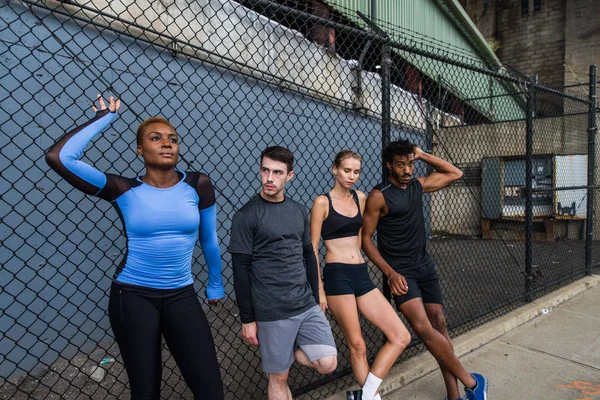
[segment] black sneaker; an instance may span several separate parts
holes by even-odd
[[[362,400],[362,389],[358,389],[360,390],[346,391],[346,399],[349,400]]]

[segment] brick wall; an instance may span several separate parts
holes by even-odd
[[[565,0],[542,0],[542,7],[541,12],[533,12],[533,0],[529,0],[529,12],[523,16],[521,1],[502,2],[497,9],[497,37],[500,42],[500,47],[497,54],[502,62],[510,64],[529,76],[538,75],[540,82],[549,85],[564,86],[565,24]]]
[[[558,86],[569,85],[588,81],[589,64],[600,64],[600,0],[541,0],[541,12],[534,12],[534,0],[528,0],[528,13],[523,16],[523,2],[519,0],[458,0],[486,39],[495,38],[500,41],[500,47],[496,53],[501,61],[512,65],[529,76],[539,75],[540,83]],[[573,89],[582,93],[582,89]]]
[[[473,22],[478,28],[483,36],[488,41],[496,36],[496,14],[497,0],[458,0]]]

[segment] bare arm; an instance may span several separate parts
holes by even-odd
[[[405,278],[394,270],[383,258],[373,242],[373,238],[380,216],[385,215],[386,205],[383,195],[380,191],[375,189],[369,195],[366,204],[363,220],[362,235],[361,233],[362,243],[362,248],[367,256],[383,273],[387,277],[392,293],[396,295],[400,295],[404,294],[408,291],[408,287]]]
[[[311,209],[310,228],[311,243],[318,265],[319,302],[319,305],[323,312],[327,309],[327,301],[322,281],[321,274],[319,251],[318,252],[321,237],[322,225],[324,220],[327,216],[328,208],[327,198],[324,196],[318,196],[315,200]]]
[[[461,178],[463,174],[461,170],[457,168],[448,162],[430,154],[423,152],[418,146],[415,150],[415,160],[421,160],[434,168],[434,172],[424,177],[417,178],[422,185],[424,193],[434,192],[448,186],[453,182]]]
[[[364,216],[366,204],[366,200],[367,200],[366,196],[363,192],[359,191],[357,191],[356,190],[359,201],[359,206],[360,214]],[[359,233],[358,242],[359,250],[362,246],[362,227]]]

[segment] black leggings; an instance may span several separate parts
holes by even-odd
[[[120,350],[128,376],[131,390],[131,399],[160,399],[161,371],[162,367],[161,352],[161,332],[186,382],[194,395],[195,399],[220,400],[224,398],[222,383],[211,331],[192,284],[183,288],[162,290],[122,284],[113,281],[110,294],[109,307],[109,317],[112,329]]]

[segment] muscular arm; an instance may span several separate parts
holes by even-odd
[[[430,154],[423,152],[420,148],[415,148],[415,159],[423,161],[434,168],[436,171],[424,177],[417,178],[423,186],[423,193],[434,192],[443,188],[449,185],[453,182],[461,178],[463,174],[461,170],[457,168],[448,162]]]
[[[107,175],[90,165],[79,160],[83,153],[88,143],[98,134],[107,127],[116,119],[117,113],[106,109],[97,112],[95,117],[83,125],[79,126],[67,133],[56,142],[47,152],[45,156],[46,161],[50,167],[73,186],[77,189],[89,195],[98,195],[107,183]]]
[[[359,206],[360,212],[363,217],[365,213],[366,201],[367,199],[365,194],[361,191],[357,191],[356,190],[359,201]],[[362,235],[363,229],[362,227],[359,233],[358,244],[359,248],[362,248]]]
[[[366,205],[363,218],[363,223],[361,235],[362,245],[363,250],[367,256],[384,274],[388,278],[395,272],[390,265],[385,261],[379,252],[373,241],[373,236],[375,232],[380,215],[385,206],[385,201],[380,191],[375,189],[369,195]]]
[[[408,289],[404,277],[396,272],[383,258],[374,243],[373,238],[380,216],[385,209],[385,199],[380,191],[375,189],[369,195],[367,200],[363,219],[363,223],[361,236],[362,240],[362,249],[370,260],[381,270],[388,280],[393,294],[398,295],[406,293]]]
[[[209,177],[205,174],[200,174],[197,184],[197,191],[200,197],[199,204],[200,219],[199,234],[199,239],[208,268],[208,284],[206,290],[206,294],[210,302],[224,298],[224,290],[222,280],[222,267],[220,249],[217,234],[217,210],[215,200],[214,188]]]

